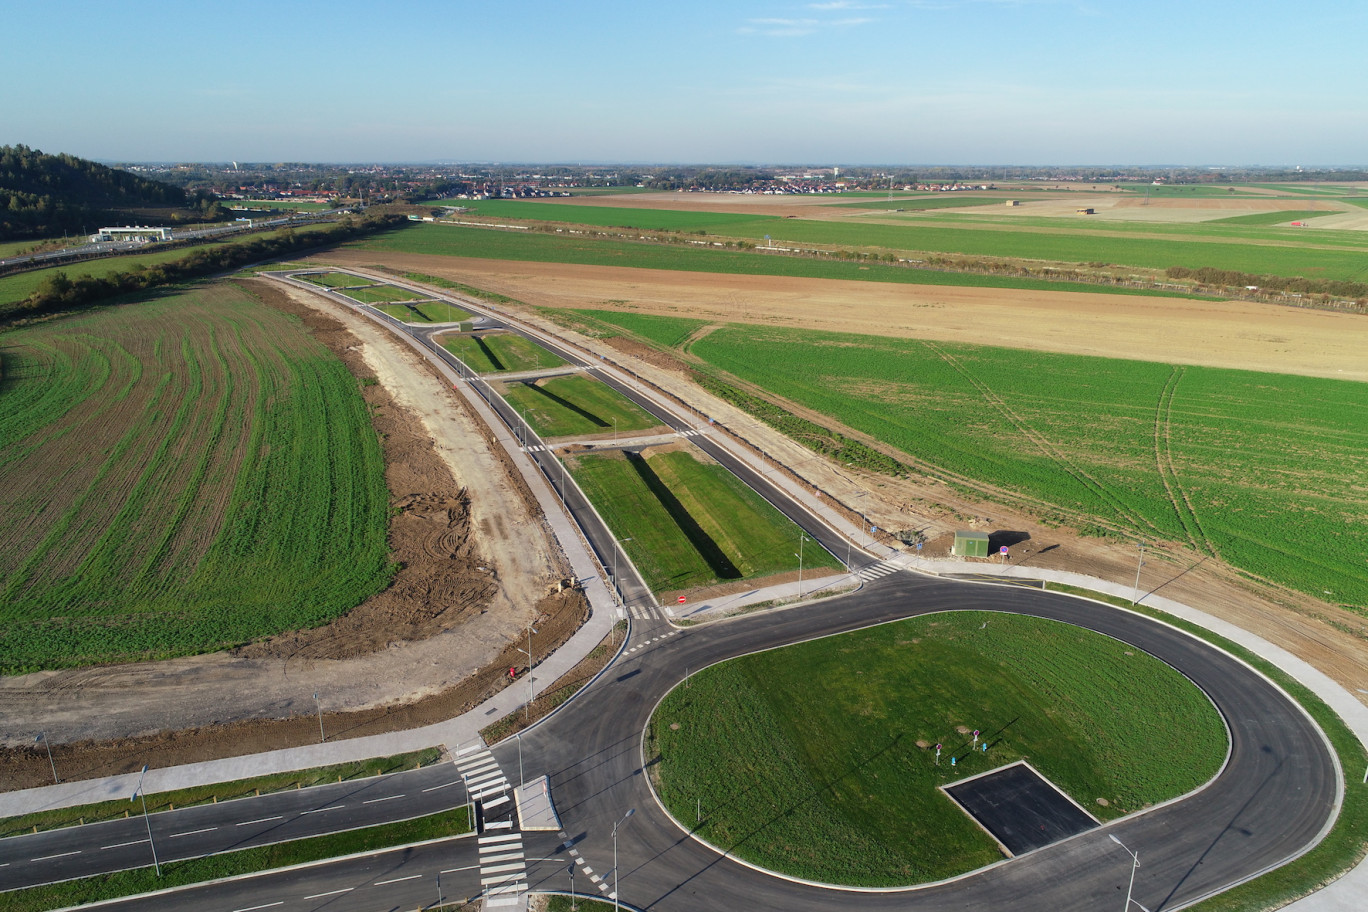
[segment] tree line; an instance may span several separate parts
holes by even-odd
[[[83,233],[104,219],[127,218],[127,211],[150,208],[185,210],[179,218],[191,216],[211,221],[218,214],[215,200],[208,194],[189,194],[183,189],[67,154],[51,155],[23,145],[0,146],[0,240],[48,237],[70,233]]]
[[[281,257],[304,249],[335,245],[358,236],[407,224],[403,215],[369,215],[361,219],[345,219],[340,223],[302,233],[288,228],[275,234],[217,246],[195,248],[182,258],[150,266],[138,263],[129,268],[102,276],[81,275],[73,279],[63,271],[56,271],[46,277],[30,295],[0,312],[0,317],[11,319],[39,316],[56,312],[82,309],[113,297],[172,284],[236,268],[250,263]]]

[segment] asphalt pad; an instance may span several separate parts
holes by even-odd
[[[969,780],[944,787],[947,793],[1014,856],[1058,841],[1098,826],[1097,822],[1026,764],[1021,763]]]

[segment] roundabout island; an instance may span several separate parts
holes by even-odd
[[[1226,725],[1210,700],[1182,674],[1133,646],[1077,626],[1014,614],[967,611],[927,615],[731,659],[695,673],[668,693],[652,716],[646,740],[647,767],[662,805],[700,839],[751,864],[804,880],[852,886],[894,888],[944,880],[1038,848],[1198,789],[1219,772],[1229,748]]]

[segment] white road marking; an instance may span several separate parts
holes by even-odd
[[[172,834],[167,838],[177,838],[204,833],[216,830],[218,827],[214,826],[186,832],[174,834]]]
[[[304,897],[306,900],[326,897],[340,894],[352,891],[355,888],[345,888],[337,890],[324,893],[316,894]]]
[[[511,834],[509,835],[500,835],[479,837],[478,842],[482,847],[492,843],[504,843],[521,839],[521,834]]]
[[[384,881],[375,882],[372,886],[377,886],[384,885],[421,878],[424,875],[418,874],[408,876]]]
[[[423,789],[422,792],[425,793],[445,788],[458,783],[461,780],[456,780],[444,784]]]
[[[301,814],[309,814],[325,812],[344,808],[344,805],[335,805],[323,808],[305,811]]]
[[[367,800],[362,802],[364,805],[386,801],[404,797],[406,796],[402,794],[398,794],[380,798]]]
[[[443,870],[439,873],[454,873],[477,869],[480,865],[474,865],[451,869]]]
[[[100,847],[103,849],[111,849],[124,847],[146,843],[148,839],[139,839],[133,841],[122,843],[109,845]]]
[[[38,862],[72,856],[81,854],[80,850],[66,852],[32,859],[31,862]]]
[[[480,858],[481,865],[516,860],[521,861],[525,861],[524,855],[522,851],[518,851],[505,854]],[[549,859],[553,861],[558,859]]]
[[[254,912],[257,910],[283,905],[285,901],[278,901],[276,902],[233,910],[233,912]]]
[[[244,826],[284,819],[282,815],[275,816],[243,822],[236,823],[235,826]]]

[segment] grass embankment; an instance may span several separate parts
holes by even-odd
[[[319,274],[303,274],[295,277],[310,283],[329,288],[340,289],[375,284],[373,280],[345,273],[328,272]]]
[[[631,539],[622,546],[653,592],[684,590],[718,583],[797,571],[801,530],[734,475],[714,463],[701,461],[686,451],[651,453],[644,455],[616,453],[566,457],[568,469],[612,530]],[[808,572],[841,567],[839,562],[809,538],[803,546],[803,566]]]
[[[412,281],[454,291],[458,293],[494,304],[508,304],[521,306],[522,302],[507,296],[494,292],[488,291],[443,278],[420,273],[408,272],[400,272],[401,276]]]
[[[387,757],[207,785],[147,795],[147,806],[150,813],[332,783],[366,778],[432,764],[441,758],[440,750],[430,749]],[[93,823],[129,816],[130,803],[124,799],[55,809],[0,820],[0,837]]]
[[[443,336],[439,340],[443,347],[460,359],[477,374],[513,372],[562,367],[566,362],[557,355],[526,338],[512,333],[499,332],[472,336]]]
[[[466,834],[471,830],[469,808],[463,807],[412,820],[219,854],[201,858],[162,864],[160,877],[149,867],[3,893],[5,912],[34,912],[102,901],[218,879],[245,875],[342,856]]]
[[[386,586],[393,574],[386,540],[388,499],[380,447],[355,377],[294,318],[261,304],[232,284],[222,283],[141,303],[106,308],[9,332],[5,337],[5,381],[0,407],[0,526],[7,530],[0,556],[0,670],[7,674],[104,662],[141,660],[217,650],[273,633],[326,623]]]
[[[510,384],[504,391],[504,398],[523,415],[538,435],[547,438],[583,435],[598,435],[615,431],[618,436],[662,427],[659,420],[605,384],[582,374],[574,374],[532,382]]]
[[[915,268],[871,261],[781,255],[711,246],[694,246],[677,239],[677,243],[639,242],[570,235],[487,229],[447,225],[417,225],[354,245],[367,250],[533,262],[549,262],[748,275],[767,275],[924,285],[983,287],[1191,297],[1187,295],[1099,284]]]
[[[393,286],[383,285],[372,285],[367,287],[346,289],[341,292],[347,297],[360,303],[370,304],[422,300],[427,296]]]
[[[1368,520],[1368,492],[1360,482],[1362,454],[1368,451],[1368,385],[1344,381],[922,341],[734,325],[712,332],[690,345],[689,352],[720,370],[841,422],[907,454],[924,466],[1020,495],[1049,521],[1064,521],[1097,534],[1172,541],[1261,577],[1362,612],[1368,611],[1368,574],[1355,528]],[[780,428],[788,411],[752,396],[743,403]],[[623,322],[639,334],[653,318],[635,315]],[[677,324],[664,323],[657,332],[662,339],[678,334]],[[616,323],[620,316],[596,310],[596,320]]]
[[[1210,701],[1177,671],[1125,643],[1057,622],[993,613],[959,612],[922,617],[732,660],[694,675],[665,698],[648,727],[648,758],[660,757],[657,773],[661,798],[683,825],[693,827],[701,800],[701,837],[763,867],[806,878],[862,886],[905,885],[950,877],[1002,858],[995,845],[938,787],[1023,758],[1101,820],[1111,819],[1192,790],[1216,774],[1228,748],[1224,725]],[[990,748],[985,753],[972,747],[971,730],[981,730]],[[934,760],[936,743],[945,745],[939,766]]]
[[[1045,583],[1045,589],[1079,595],[1142,613],[1179,627],[1245,661],[1284,689],[1308,712],[1329,739],[1347,778],[1343,804],[1333,828],[1322,842],[1297,859],[1267,874],[1190,907],[1205,912],[1260,912],[1281,907],[1325,885],[1360,862],[1368,852],[1368,789],[1353,773],[1368,766],[1368,751],[1333,709],[1323,702],[1317,695],[1271,663],[1236,644],[1197,625],[1143,605],[1133,606],[1129,600],[1057,583]]]

